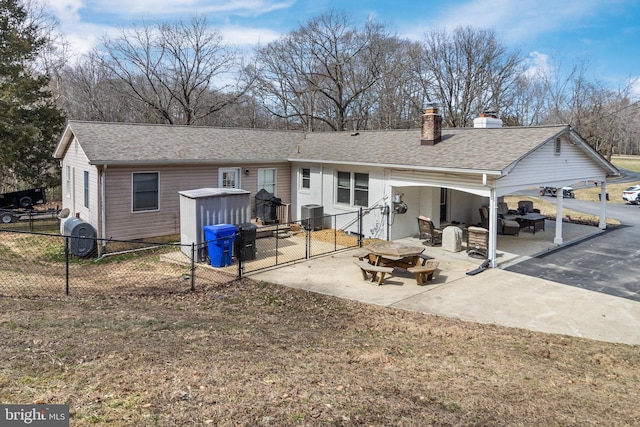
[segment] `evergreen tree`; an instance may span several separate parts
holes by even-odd
[[[46,37],[41,36],[38,25],[31,20],[28,12],[19,0],[0,0],[0,184],[6,187],[9,182],[15,187],[43,186],[48,187],[60,184],[59,171],[52,156],[55,146],[64,126],[64,116],[56,107],[51,93],[48,88],[49,78],[34,70],[33,63],[47,43]]]

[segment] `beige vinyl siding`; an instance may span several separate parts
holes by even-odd
[[[107,167],[106,190],[106,237],[117,239],[139,239],[176,234],[180,233],[180,205],[179,192],[201,188],[218,188],[218,167],[237,167],[225,165],[202,165],[187,166],[155,167],[119,167],[111,166]],[[132,172],[157,172],[159,176],[159,211],[132,212]],[[241,188],[251,192],[251,213],[255,217],[255,198],[257,183],[257,168],[276,167],[278,195],[285,202],[290,202],[291,196],[289,184],[290,166],[286,163],[280,163],[276,165],[267,164],[240,166],[240,180]],[[249,174],[245,175],[244,170],[249,169]]]
[[[276,192],[275,196],[280,198],[283,203],[291,203],[292,199],[291,194],[291,165],[287,163],[270,164],[267,163],[263,164],[256,164],[241,168],[241,188],[251,192],[251,214],[254,219],[256,215],[255,194],[257,193],[258,181],[258,169],[269,168],[276,168]],[[248,175],[245,174],[245,170],[249,171]]]

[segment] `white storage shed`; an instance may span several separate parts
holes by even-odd
[[[203,243],[205,242],[203,227],[208,225],[223,224],[231,224],[236,225],[251,222],[250,192],[245,190],[225,188],[202,188],[179,192],[180,198],[180,223],[182,252],[191,258],[191,244],[195,242],[196,250],[196,260],[201,262],[206,260],[207,248]]]

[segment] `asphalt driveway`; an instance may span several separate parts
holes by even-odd
[[[610,228],[605,232],[574,245],[568,246],[540,257],[527,260],[505,269],[506,270],[624,298],[640,302],[640,275],[639,271],[640,251],[640,208],[634,205],[609,203],[607,207],[607,215],[620,221],[623,225]],[[600,207],[598,202],[589,202],[570,199],[564,199],[563,204],[565,208],[598,215]],[[544,199],[555,203],[555,198],[549,197]]]

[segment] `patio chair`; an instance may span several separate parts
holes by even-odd
[[[540,213],[540,209],[535,209],[534,206],[533,201],[526,200],[522,200],[518,202],[518,213],[521,215],[525,215],[529,213]]]
[[[498,209],[497,209],[499,217],[501,217],[505,219],[515,219],[515,216],[518,215],[518,211],[516,210],[509,209],[507,203],[505,202],[498,202]]]
[[[498,230],[500,234],[507,235],[514,235],[518,236],[520,229],[520,223],[514,219],[498,218]]]
[[[422,243],[426,245],[433,246],[438,245],[442,243],[442,230],[436,228],[430,218],[425,217],[421,215],[417,217],[419,228],[419,239],[427,239]]]
[[[481,206],[483,207],[479,208],[480,216],[481,219],[480,224],[481,227],[487,229],[489,228],[489,208],[485,206]]]

